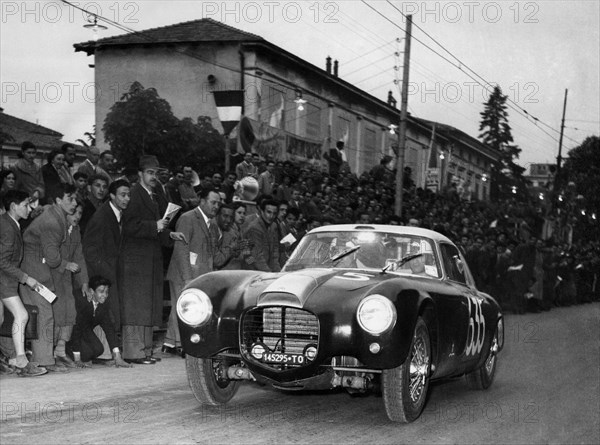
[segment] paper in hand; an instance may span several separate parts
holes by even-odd
[[[292,245],[295,241],[296,243],[296,238],[290,233],[289,232],[286,236],[281,239],[280,244],[287,244]]]
[[[182,207],[178,205],[171,202],[169,202],[164,214],[163,219],[168,219],[166,220],[171,221],[181,208]]]
[[[56,295],[45,286],[41,284],[39,284],[37,291],[38,293],[50,303],[51,303],[56,299]]]

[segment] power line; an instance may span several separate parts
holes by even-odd
[[[490,83],[462,61],[443,45],[440,43],[422,28],[419,25],[415,24],[416,27],[451,56],[460,64],[457,68],[462,71],[462,66],[472,72],[475,76],[483,81],[487,85],[492,85]],[[509,97],[507,97],[508,101],[516,107],[510,107],[517,111],[531,117],[536,123],[540,123],[556,133],[560,133],[560,131],[536,117],[532,115],[514,101]],[[406,18],[405,14],[388,0],[387,3],[393,7],[397,11]],[[415,38],[419,42],[436,54],[439,55],[439,54],[421,41]],[[453,63],[449,62],[447,58],[440,56],[441,57],[456,67]],[[578,143],[574,139],[570,138],[572,141]],[[365,4],[367,3],[363,0]]]

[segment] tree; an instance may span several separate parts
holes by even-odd
[[[106,117],[102,130],[105,136],[105,142],[109,143],[113,152],[122,164],[128,167],[137,168],[139,157],[145,154],[151,154],[157,156],[160,162],[166,162],[169,166],[176,165],[186,158],[191,148],[187,146],[173,146],[173,142],[177,140],[170,132],[177,131],[179,121],[172,112],[170,104],[159,96],[157,90],[153,88],[146,89],[138,82],[134,82],[127,93],[122,96],[120,100],[113,105]]]
[[[584,229],[589,224],[590,228],[595,227],[596,237],[599,233],[598,220],[590,219],[594,213],[598,219],[600,216],[600,138],[597,136],[590,136],[585,139],[582,144],[568,152],[568,158],[565,162],[562,170],[565,180],[562,184],[571,184],[574,188],[574,195],[575,200],[567,198],[564,202],[568,209],[579,221]],[[586,229],[584,232],[589,233]],[[585,215],[581,213],[584,211]]]
[[[85,132],[84,135],[86,139],[87,140],[80,139],[76,139],[78,140],[74,141],[79,143],[85,147],[89,147],[97,145],[96,144],[96,139],[95,135],[96,131],[95,129],[95,125],[94,124],[92,131],[93,132]]]
[[[196,124],[189,116],[180,120],[173,114],[170,104],[164,99],[160,97],[156,89],[152,88],[145,89],[139,82],[134,82],[127,93],[122,96],[121,100],[112,106],[104,122],[103,129],[106,139],[119,162],[126,167],[137,168],[139,157],[144,154],[156,155],[161,164],[172,169],[185,163],[200,172],[204,168],[222,169],[224,160],[224,139],[213,126],[209,116],[198,116]]]
[[[484,105],[484,111],[480,113],[481,119],[479,130],[482,142],[500,154],[499,160],[492,164],[491,175],[492,182],[490,191],[492,199],[497,199],[503,190],[508,192],[514,184],[518,187],[524,187],[526,182],[522,175],[525,169],[514,162],[522,151],[518,146],[513,144],[513,139],[508,121],[508,116],[506,102],[508,95],[503,95],[500,86],[495,86],[488,100]]]
[[[194,147],[192,156],[192,160],[198,167],[198,172],[202,174],[212,174],[216,170],[223,171],[225,167],[224,163],[225,143],[223,136],[213,127],[211,118],[207,116],[199,116],[195,125],[198,133],[198,139],[197,143]]]

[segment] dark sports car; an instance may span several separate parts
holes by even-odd
[[[303,237],[280,274],[249,271],[222,271],[209,273],[196,279],[185,288],[178,300],[177,311],[189,383],[196,398],[203,404],[220,405],[231,400],[243,380],[267,384],[282,390],[312,390],[344,387],[350,392],[381,391],[386,413],[392,421],[410,422],[418,418],[423,410],[431,380],[466,375],[466,379],[473,388],[487,389],[492,383],[504,337],[502,310],[492,297],[477,290],[468,267],[458,248],[446,237],[436,232],[419,228],[377,225],[338,225],[317,228]]]

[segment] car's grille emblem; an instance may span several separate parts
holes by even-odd
[[[317,355],[319,338],[319,324],[318,319],[314,314],[301,309],[290,307],[273,306],[255,308],[246,313],[242,320],[242,342],[241,349],[245,356],[260,362],[274,369],[283,370],[307,365],[311,363]]]

